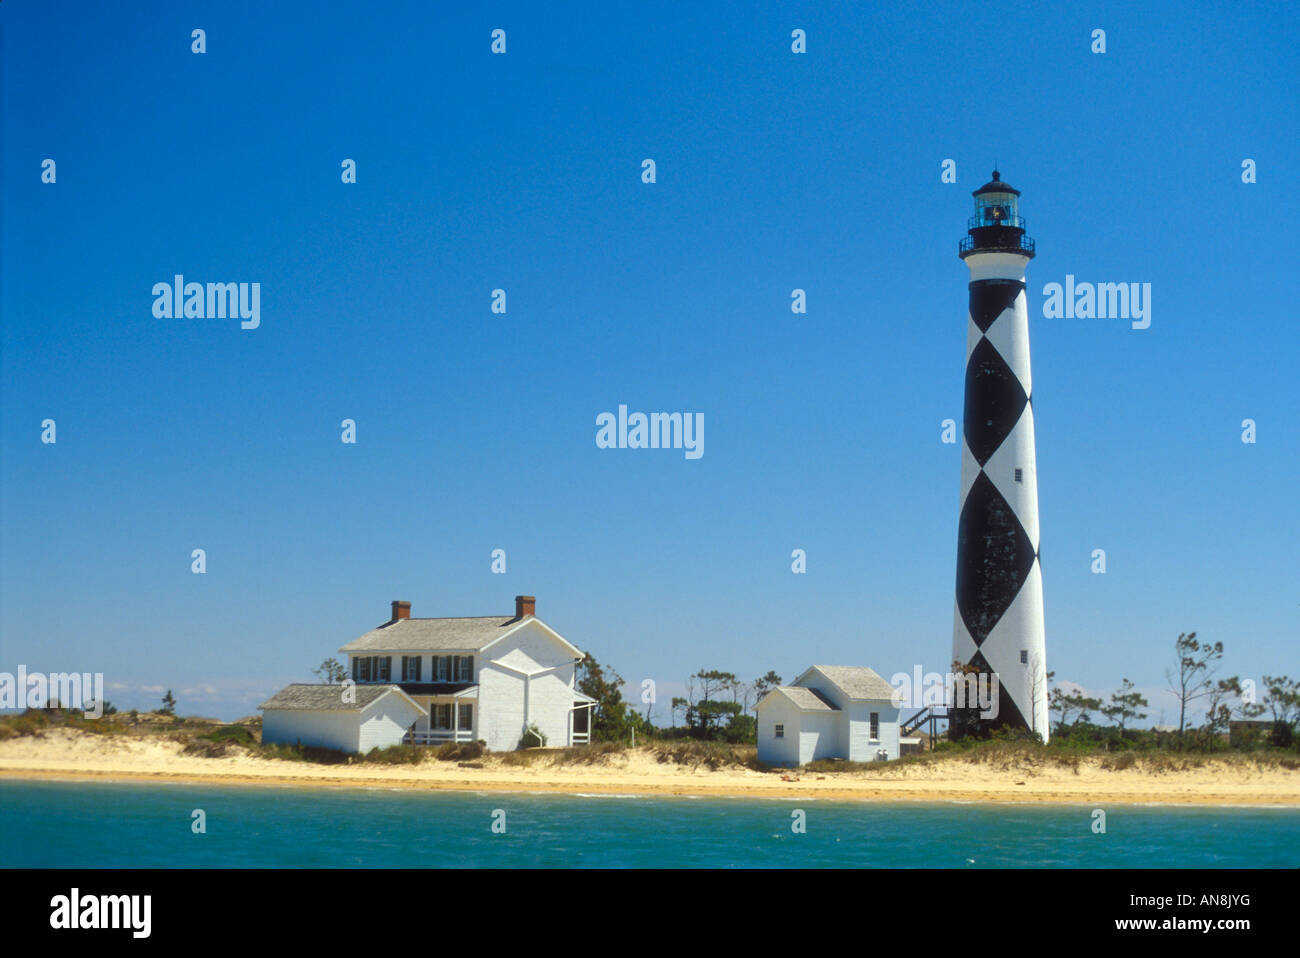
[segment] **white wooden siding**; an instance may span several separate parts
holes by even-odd
[[[401,695],[389,693],[359,711],[331,710],[265,709],[263,716],[262,742],[266,743],[293,744],[337,749],[348,752],[366,752],[375,747],[384,748],[400,743],[407,729],[417,718],[417,710]]]
[[[763,699],[762,707],[757,709],[758,729],[758,760],[771,765],[784,765],[793,766],[799,764],[800,710],[782,694],[776,693]],[[779,739],[775,737],[775,727],[778,723],[784,726],[784,736]]]
[[[801,716],[801,726],[799,730],[799,765],[819,759],[835,757],[839,752],[839,728],[842,712],[803,712]]]
[[[331,710],[314,711],[266,709],[263,715],[262,742],[269,744],[294,744],[337,749],[349,752],[357,752],[360,737],[359,712]]]
[[[890,760],[897,759],[899,755],[899,710],[886,701],[858,701],[847,710],[848,726],[848,747],[844,753],[850,761],[861,762],[876,761],[881,748],[885,750]],[[877,739],[870,738],[870,715],[873,711],[879,715],[879,735]]]
[[[527,724],[535,724],[546,737],[548,746],[567,746],[571,744],[570,714],[574,700],[575,666],[572,654],[531,621],[487,649],[477,666],[479,670],[480,735],[494,752],[516,749]]]

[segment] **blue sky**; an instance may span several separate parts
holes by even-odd
[[[629,679],[656,678],[664,700],[700,667],[792,677],[813,662],[869,665],[882,673],[947,668],[951,647],[961,447],[940,442],[942,419],[961,419],[968,274],[956,254],[976,189],[997,161],[1039,246],[1028,273],[1049,669],[1102,693],[1125,677],[1156,690],[1181,630],[1226,644],[1225,674],[1296,672],[1300,341],[1296,330],[1298,13],[1284,5],[1211,4],[1176,18],[1162,5],[949,4],[630,7],[575,3],[444,10],[435,5],[137,4],[134,9],[11,0],[0,9],[3,51],[0,339],[0,669],[104,671],[115,704],[153,708],[161,687],[176,689],[181,711],[235,718],[387,616],[390,599],[410,599],[414,616],[509,613],[516,593],[536,594],[539,616]],[[597,449],[594,417],[618,408],[704,413],[706,453]],[[262,323],[153,317],[151,288],[178,273],[196,281],[260,282]],[[1152,283],[1152,323],[1042,317],[1044,284],[1078,281]],[[790,312],[791,289],[807,290],[808,314]],[[490,53],[492,29],[507,30],[507,54]],[[792,29],[807,30],[807,54],[790,52]],[[507,290],[507,314],[490,312],[492,289]],[[357,421],[357,444],[340,442],[342,419]],[[40,442],[43,419],[57,420],[57,444]],[[807,574],[790,572],[794,548],[807,550]],[[191,53],[192,29],[206,29],[207,53]],[[1241,442],[1242,419],[1257,420],[1258,442]],[[192,549],[206,550],[207,573],[191,574]],[[490,573],[495,548],[507,551],[507,574]],[[357,183],[340,182],[343,159],[357,161]],[[946,158],[957,161],[957,184],[939,181]],[[1258,183],[1241,182],[1244,158],[1256,160]],[[57,182],[41,183],[43,159],[57,161]],[[656,161],[657,183],[641,182],[642,159]],[[1107,553],[1106,575],[1089,571],[1096,548]],[[1095,28],[1106,30],[1106,54],[1089,50]],[[1152,720],[1177,707],[1153,695]]]

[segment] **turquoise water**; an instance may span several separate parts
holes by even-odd
[[[1300,810],[1139,806],[1108,806],[1105,835],[1092,832],[1093,806],[1028,806],[976,804],[855,803],[808,800],[707,799],[401,791],[373,789],[307,789],[176,785],[0,782],[0,863],[7,867],[566,867],[1121,867],[1295,867],[1300,864]],[[206,812],[206,834],[191,832],[193,809]],[[795,834],[791,827],[794,808],[806,813],[806,834]],[[497,808],[505,812],[505,834],[491,831]]]

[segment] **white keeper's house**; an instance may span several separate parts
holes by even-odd
[[[517,596],[514,616],[410,618],[410,602],[393,601],[391,620],[344,645],[350,681],[332,685],[292,685],[263,702],[262,742],[311,745],[358,753],[402,743],[425,745],[483,740],[491,751],[515,750],[531,726],[543,733],[547,747],[588,743],[593,700],[576,690],[576,669],[584,654],[535,615],[535,597]]]
[[[893,704],[894,688],[878,674],[866,667],[814,665],[788,685],[772,689],[756,704],[759,760],[771,765],[799,766],[821,758],[840,758],[856,762],[898,759],[900,751],[899,708]]]

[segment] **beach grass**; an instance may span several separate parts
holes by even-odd
[[[1067,770],[1077,775],[1082,766],[1116,772],[1131,770],[1158,775],[1187,772],[1222,763],[1241,769],[1300,770],[1300,752],[1268,745],[1239,750],[1229,747],[1181,749],[1151,743],[1137,735],[1096,740],[1081,736],[1057,735],[1048,745],[1023,736],[1007,735],[984,740],[940,741],[933,748],[888,762],[852,762],[841,759],[820,759],[796,769],[769,766],[758,759],[756,746],[680,737],[642,739],[635,750],[623,742],[600,741],[566,748],[535,748],[492,754],[482,741],[426,747],[398,745],[357,754],[299,744],[265,744],[260,741],[260,723],[251,721],[229,724],[210,719],[174,717],[157,713],[117,714],[93,720],[72,709],[30,709],[23,713],[0,717],[0,740],[43,736],[58,728],[80,734],[176,741],[183,755],[215,759],[240,755],[267,760],[320,765],[419,765],[431,761],[461,764],[466,767],[547,768],[607,766],[645,755],[661,765],[685,769],[753,771],[773,774],[847,778],[932,766],[962,766],[1024,772]]]

